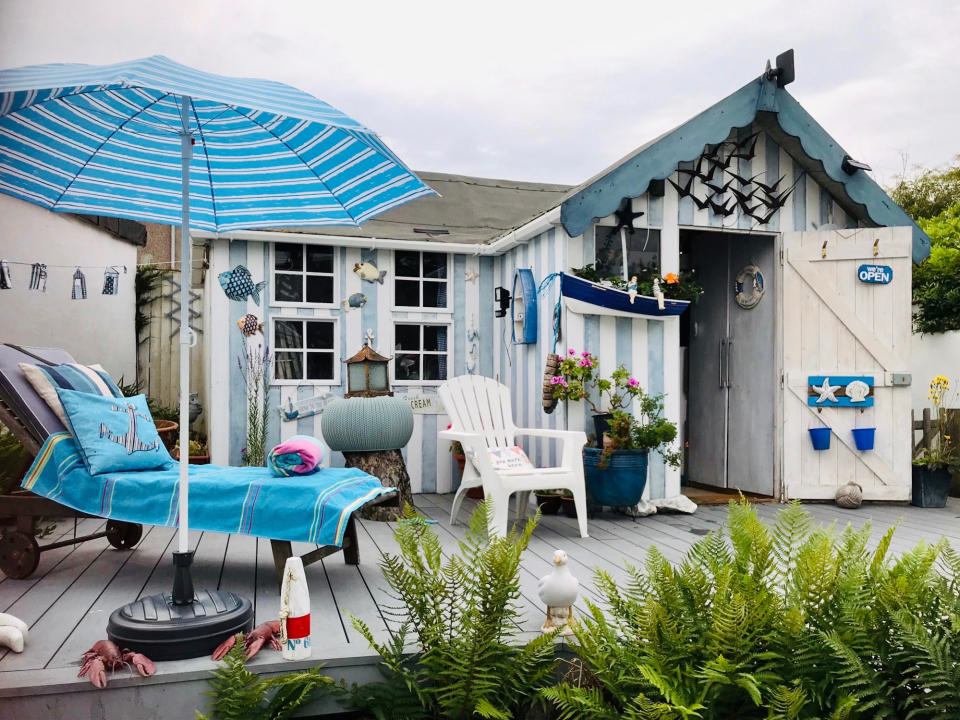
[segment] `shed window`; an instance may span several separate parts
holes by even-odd
[[[331,320],[318,321],[308,320],[277,319],[273,324],[275,356],[275,367],[274,376],[276,380],[331,381],[335,379],[336,364],[335,359],[335,321]]]
[[[274,247],[273,278],[273,300],[277,302],[312,304],[332,304],[334,300],[334,247],[287,243],[276,243]]]
[[[660,268],[660,229],[635,228],[627,232],[627,258],[628,278],[632,275],[640,275],[643,268]],[[621,234],[617,228],[608,226],[595,226],[595,243],[596,247],[595,267],[600,278],[623,277],[623,263]]]
[[[395,306],[402,307],[447,308],[448,299],[448,255],[444,253],[404,251],[395,251]]]
[[[449,325],[425,324],[404,324],[395,324],[395,356],[394,374],[396,383],[439,382],[447,379]]]

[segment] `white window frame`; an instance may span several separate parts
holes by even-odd
[[[269,333],[269,341],[276,363],[276,353],[285,351],[285,349],[275,347],[275,322],[280,321],[319,322],[329,322],[333,324],[333,346],[332,351],[334,376],[330,379],[279,379],[275,377],[275,368],[271,368],[271,386],[309,386],[336,387],[341,384],[341,370],[340,329],[339,325],[340,319],[334,316],[330,317],[309,317],[286,314],[270,316]],[[304,372],[306,372],[306,357],[304,357]],[[306,353],[307,349],[303,347],[302,352]],[[304,342],[306,339],[306,332],[304,332]]]
[[[404,387],[437,387],[453,377],[452,373],[454,360],[453,336],[454,326],[452,319],[433,320],[413,317],[409,318],[398,318],[394,317],[390,326],[391,330],[390,353],[391,359],[389,367],[391,386]],[[441,326],[447,328],[447,341],[448,347],[445,353],[447,357],[447,378],[435,380],[401,380],[396,377],[396,363],[395,356],[399,354],[405,354],[410,351],[396,350],[396,328],[398,324],[428,326]],[[423,332],[421,328],[421,346],[418,352],[422,359],[424,352],[422,345]],[[440,354],[442,353],[427,350],[427,354]]]
[[[385,280],[393,283],[391,288],[392,308],[393,312],[420,313],[430,313],[453,314],[453,294],[455,285],[453,275],[453,254],[441,249],[435,251],[403,250],[398,250],[391,251],[391,272]],[[421,284],[420,298],[422,303],[422,284],[424,280],[431,281],[436,280],[420,276],[416,278],[409,276],[398,277],[396,273],[396,252],[417,252],[420,256],[420,270],[422,274],[422,252],[433,252],[446,255],[447,271],[446,275],[447,289],[447,305],[443,307],[406,306],[397,304],[395,281],[401,279],[418,280]]]
[[[333,270],[332,274],[333,282],[332,303],[312,303],[305,300],[301,302],[277,300],[275,296],[276,283],[275,278],[277,271],[275,267],[276,246],[279,241],[270,241],[269,264],[270,275],[268,280],[270,297],[270,306],[282,308],[319,308],[332,309],[340,307],[337,299],[340,295],[339,268],[344,256],[343,249],[335,246],[320,245],[319,247],[329,247],[333,252]],[[316,275],[326,276],[326,273],[306,272],[306,248],[316,244],[299,242],[284,242],[284,244],[299,244],[304,247],[304,269],[300,271],[278,271],[285,274]],[[304,282],[304,298],[306,298],[306,287]]]
[[[597,264],[596,251],[598,241],[597,237],[598,229],[602,227],[607,228],[616,227],[614,221],[606,219],[593,223],[593,262],[595,269]],[[663,227],[633,227],[634,234],[642,231],[659,232],[659,244],[658,255],[660,259],[660,265],[662,268],[663,250]]]

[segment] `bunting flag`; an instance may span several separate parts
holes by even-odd
[[[9,266],[7,260],[2,260],[0,263],[0,289],[12,289],[12,279]]]
[[[42,292],[46,292],[47,272],[47,265],[42,263],[32,263],[31,276],[29,288],[32,290],[36,290]]]
[[[105,270],[102,294],[105,295],[117,295],[118,293],[119,271],[113,267],[109,267]]]
[[[87,294],[85,277],[78,266],[73,275],[72,300],[87,299]]]

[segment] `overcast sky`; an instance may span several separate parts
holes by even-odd
[[[641,144],[691,117],[759,75],[767,59],[790,47],[795,48],[797,80],[788,89],[850,154],[873,165],[875,179],[886,184],[902,169],[904,155],[910,165],[945,165],[960,151],[960,1],[900,0],[777,2],[606,2],[442,1],[344,2],[269,0],[123,0],[0,0],[0,68],[54,62],[110,63],[156,54],[211,72],[280,80],[312,93],[374,129],[412,168],[511,179],[578,184]]]

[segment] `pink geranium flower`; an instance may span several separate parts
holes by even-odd
[[[576,353],[575,349],[571,348],[568,348],[568,353],[570,356],[574,356],[577,354]]]
[[[630,377],[628,380],[628,385],[632,387],[635,387],[639,386],[639,382],[636,378]]]

